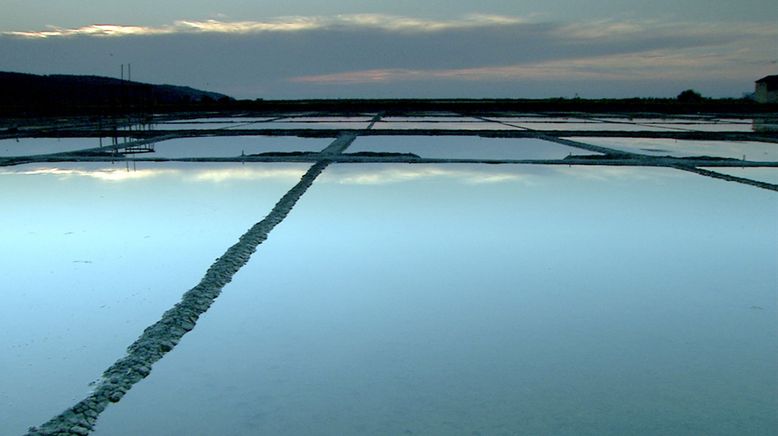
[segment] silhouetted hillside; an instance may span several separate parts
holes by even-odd
[[[198,90],[187,87],[168,85],[156,85],[125,81],[113,78],[93,76],[65,75],[50,75],[44,76],[29,74],[6,72],[0,72],[0,105],[7,108],[36,109],[45,112],[47,108],[56,109],[69,109],[93,107],[112,108],[120,109],[130,107],[153,107],[159,105],[177,105],[191,103],[216,101],[230,98],[222,94]]]

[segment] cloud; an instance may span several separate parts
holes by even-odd
[[[778,39],[778,27],[755,23],[719,25],[707,23],[676,23],[628,20],[574,22],[541,22],[534,18],[492,15],[471,15],[446,21],[377,14],[357,14],[336,16],[284,17],[259,21],[182,20],[163,26],[92,25],[74,29],[52,28],[37,32],[11,32],[0,35],[0,55],[4,69],[45,74],[55,73],[117,75],[119,64],[132,62],[134,79],[154,83],[175,83],[221,92],[239,98],[394,97],[543,97],[579,94],[588,97],[672,96],[691,86],[710,96],[738,96],[752,87],[753,80],[771,73]]]
[[[375,29],[396,32],[432,32],[456,29],[465,29],[492,26],[505,26],[526,23],[525,18],[491,15],[472,15],[456,20],[434,20],[377,14],[352,14],[329,17],[306,17],[300,16],[280,17],[272,20],[262,21],[179,20],[170,25],[154,27],[110,24],[97,24],[74,28],[65,28],[50,26],[47,30],[35,31],[19,31],[3,32],[2,35],[29,38],[44,38],[80,36],[113,37],[146,35],[150,36],[158,35],[202,33],[247,34],[270,32],[289,32],[345,28]]]
[[[661,75],[667,79],[683,80],[721,77],[726,74],[733,75],[747,75],[754,69],[746,56],[726,55],[715,53],[679,53],[668,50],[655,50],[644,52],[590,57],[579,59],[570,59],[534,62],[504,66],[451,69],[378,69],[319,75],[303,76],[290,78],[290,82],[323,85],[341,85],[441,80],[472,81],[557,80],[628,80],[651,79]]]

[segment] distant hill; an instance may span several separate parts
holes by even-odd
[[[110,107],[133,106],[151,107],[161,105],[173,105],[224,100],[232,100],[228,96],[213,92],[204,91],[188,87],[169,85],[156,85],[97,76],[67,75],[38,75],[9,72],[0,72],[0,106],[11,108],[43,109],[47,107],[58,108]]]

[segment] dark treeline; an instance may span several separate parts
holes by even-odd
[[[554,98],[552,99],[359,99],[235,101],[224,102],[223,108],[244,111],[276,113],[291,112],[325,112],[337,114],[350,114],[364,112],[375,112],[387,115],[437,111],[473,115],[484,115],[508,112],[574,112],[607,113],[611,112],[687,114],[694,113],[765,113],[778,112],[778,104],[759,104],[747,99],[705,99],[693,102],[680,101],[676,99],[635,98],[625,99],[574,99]]]
[[[382,99],[272,100],[233,100],[204,97],[199,99],[186,98],[173,102],[165,102],[152,98],[123,101],[112,100],[106,104],[91,103],[80,103],[69,100],[39,102],[32,99],[22,103],[6,104],[0,101],[0,115],[17,117],[49,115],[106,115],[143,112],[148,113],[193,113],[202,112],[270,114],[320,112],[336,115],[345,115],[374,112],[386,115],[420,112],[449,112],[471,115],[485,115],[509,112],[526,112],[643,113],[676,114],[717,113],[745,114],[764,113],[778,113],[778,104],[760,104],[744,99],[709,99],[699,102],[680,102],[674,99],[650,99],[642,98],[620,99]]]
[[[218,112],[223,113],[289,113],[322,112],[345,115],[368,112],[382,113],[387,115],[420,112],[450,112],[473,115],[509,112],[665,113],[669,114],[722,113],[741,114],[778,112],[778,104],[760,104],[748,99],[714,99],[704,98],[689,90],[675,98],[583,99],[578,98],[522,99],[329,99],[293,100],[236,100],[221,94],[172,85],[154,85],[103,77],[55,75],[47,76],[0,72],[0,116],[12,118],[60,115],[93,115],[106,116],[129,114]]]
[[[197,90],[192,88],[169,85],[155,85],[97,76],[57,75],[41,76],[31,74],[0,72],[0,115],[45,115],[97,113],[112,114],[147,112],[166,107],[178,107],[230,99],[221,94]]]

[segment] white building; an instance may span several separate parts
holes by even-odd
[[[755,94],[755,101],[762,103],[778,103],[778,75],[770,75],[756,81]]]

